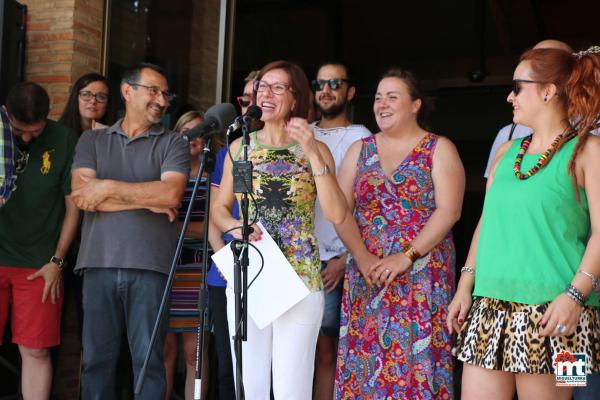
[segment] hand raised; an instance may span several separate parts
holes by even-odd
[[[314,131],[305,119],[296,117],[290,119],[285,128],[287,132],[293,140],[299,143],[305,154],[309,157],[314,154],[318,154],[318,145],[314,135]]]

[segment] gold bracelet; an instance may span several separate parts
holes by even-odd
[[[417,249],[411,244],[413,243],[409,243],[405,245],[404,249],[404,253],[409,259],[413,264],[417,259],[421,257],[421,255]]]

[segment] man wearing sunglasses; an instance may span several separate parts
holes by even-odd
[[[498,133],[493,143],[484,174],[484,178],[488,178],[496,153],[502,144],[508,141],[522,138],[529,135],[531,133],[531,129],[523,125],[513,123],[503,127]],[[543,40],[534,46],[534,48],[550,48],[561,49],[572,53],[573,49],[565,43],[557,40]],[[524,86],[535,82],[516,80],[513,83],[512,91],[516,97]]]
[[[30,82],[16,84],[7,95],[6,110],[14,141],[14,171],[16,176],[10,201],[0,209],[0,343],[3,336],[10,308],[11,316],[12,341],[18,345],[21,358],[21,386],[23,398],[48,399],[50,394],[52,370],[49,348],[60,344],[60,326],[62,302],[62,271],[64,260],[79,223],[79,211],[70,198],[70,169],[77,136],[69,128],[47,119],[50,101],[47,93],[40,85]]]
[[[315,223],[315,233],[317,237],[322,267],[322,276],[325,292],[325,303],[323,320],[317,346],[315,371],[314,400],[332,399],[340,322],[340,306],[347,251],[336,233],[334,226],[324,218],[320,205],[317,200]],[[351,82],[347,67],[339,63],[326,63],[319,68],[316,79],[312,81],[315,105],[322,118],[312,124],[317,139],[325,143],[332,153],[337,169],[351,144],[372,134],[364,125],[352,124],[348,116],[349,105],[356,92],[356,88]]]
[[[72,173],[73,190],[72,197],[79,208],[85,211],[83,220],[81,245],[75,270],[83,272],[83,305],[84,317],[82,333],[83,356],[82,399],[116,399],[116,365],[120,352],[121,336],[126,333],[135,377],[139,375],[149,343],[175,249],[177,233],[175,221],[190,169],[189,148],[182,136],[164,128],[160,123],[172,97],[164,73],[159,66],[142,63],[126,71],[121,80],[121,95],[125,103],[125,116],[110,127],[84,133],[77,144]],[[166,387],[163,357],[167,324],[163,323],[160,327],[146,371],[146,378],[138,398],[164,400]]]

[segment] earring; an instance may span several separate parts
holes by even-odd
[[[543,102],[547,102],[548,100],[547,96],[545,96],[543,100],[545,101]]]

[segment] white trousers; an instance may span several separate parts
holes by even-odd
[[[313,379],[316,345],[321,324],[324,306],[323,291],[313,292],[264,329],[259,329],[249,315],[248,319],[247,340],[242,345],[242,365],[244,393],[247,400],[270,400],[271,372],[273,379],[273,391],[275,400],[312,400]],[[234,336],[235,310],[233,289],[227,288],[227,312],[230,335]],[[236,373],[235,347],[232,340],[232,350],[234,377]]]

